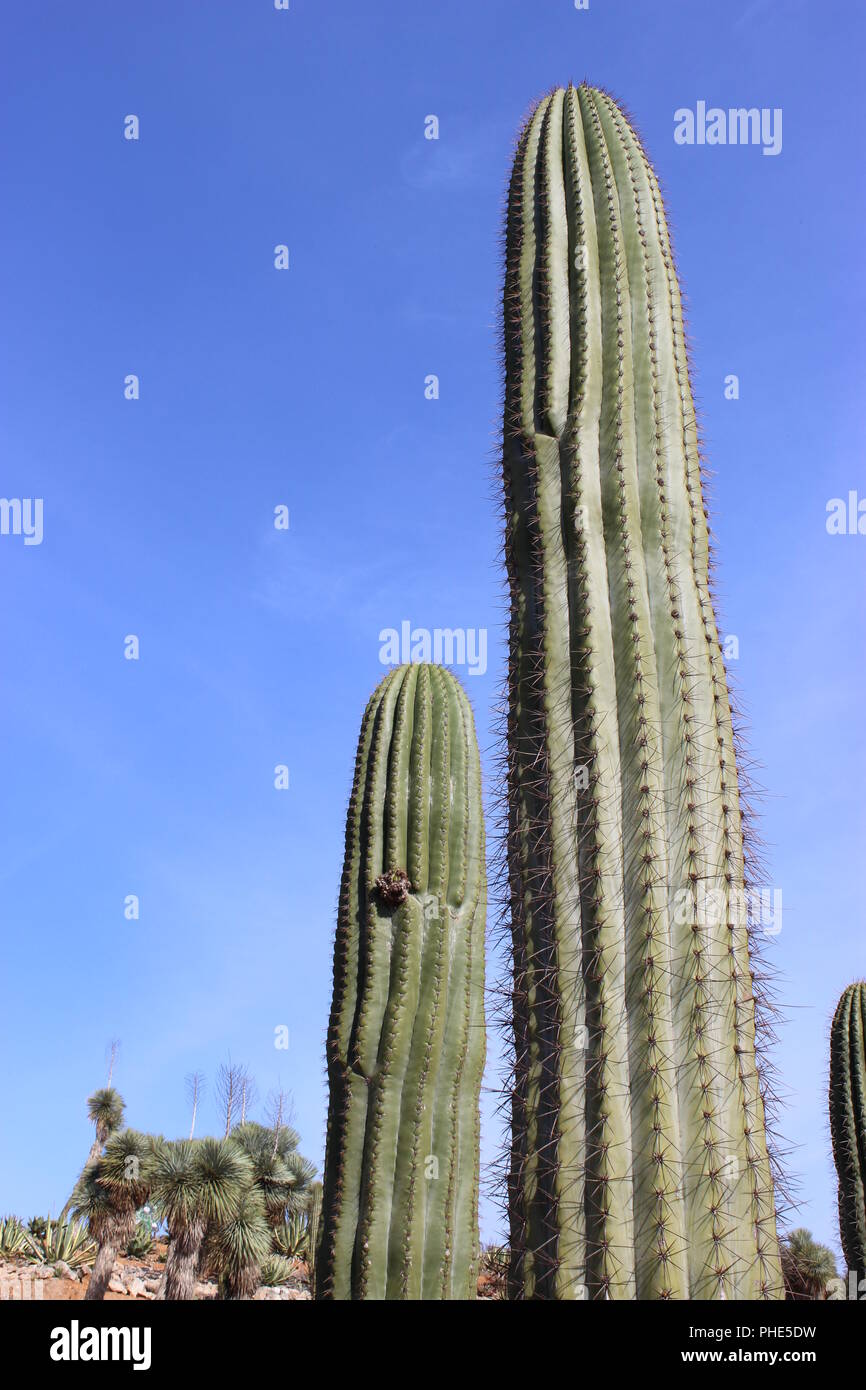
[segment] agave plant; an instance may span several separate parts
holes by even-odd
[[[169,1301],[193,1299],[196,1275],[209,1225],[219,1226],[236,1214],[243,1193],[252,1181],[252,1167],[248,1155],[232,1140],[200,1139],[163,1142],[156,1151],[153,1162],[152,1198],[158,1212],[168,1224],[171,1238],[160,1297]]]
[[[268,1287],[275,1287],[282,1286],[288,1283],[295,1273],[295,1268],[292,1260],[278,1254],[269,1254],[261,1265],[259,1273],[259,1284]]]
[[[261,1268],[270,1257],[273,1234],[267,1215],[264,1199],[258,1186],[251,1184],[243,1194],[234,1214],[217,1223],[213,1238],[212,1249],[214,1261],[218,1273],[222,1296],[228,1300],[250,1300],[259,1286]]]
[[[28,1247],[23,1252],[28,1261],[54,1265],[61,1261],[74,1269],[93,1260],[97,1252],[97,1248],[84,1221],[52,1222],[49,1217],[38,1236],[28,1229],[27,1235]]]
[[[835,1258],[831,1250],[815,1241],[808,1229],[798,1228],[788,1234],[781,1242],[781,1260],[787,1300],[822,1300],[826,1297],[828,1285],[838,1277]]]
[[[28,1247],[28,1233],[20,1221],[13,1215],[0,1220],[0,1256],[11,1256],[24,1253]]]
[[[291,1259],[298,1258],[309,1254],[308,1223],[303,1215],[297,1213],[287,1217],[282,1224],[273,1230],[273,1247],[275,1252],[284,1257]]]
[[[142,1258],[147,1255],[153,1245],[154,1224],[150,1215],[149,1207],[145,1207],[142,1211],[137,1214],[136,1226],[132,1236],[125,1249],[125,1253],[132,1258]]]
[[[86,1219],[89,1233],[98,1248],[85,1299],[90,1301],[104,1298],[117,1255],[126,1245],[134,1232],[137,1212],[149,1195],[153,1146],[152,1138],[127,1128],[111,1136],[102,1155],[87,1165],[72,1195],[71,1205],[77,1215]]]
[[[95,1136],[81,1178],[89,1164],[94,1163],[102,1153],[109,1138],[120,1130],[124,1119],[125,1103],[119,1093],[111,1086],[97,1089],[87,1100],[88,1117],[95,1128]],[[59,1221],[63,1222],[74,1204],[74,1192],[70,1196],[60,1214]]]

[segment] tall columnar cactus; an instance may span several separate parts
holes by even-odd
[[[659,186],[640,142],[615,101],[597,89],[571,87],[551,92],[534,110],[519,139],[508,195],[504,300],[506,552],[511,598],[509,686],[509,862],[513,930],[515,1071],[510,1197],[514,1295],[541,1298],[774,1298],[783,1296],[771,1176],[755,1047],[755,1009],[744,900],[744,856],[738,779],[727,687],[708,581],[708,537],[678,281]]]
[[[866,983],[851,984],[843,993],[836,1010],[831,1029],[830,1084],[830,1114],[833,1151],[839,1179],[838,1201],[842,1244],[849,1270],[857,1271],[862,1279],[866,1274]]]
[[[334,994],[326,1049],[330,1094],[316,1297],[326,1299],[461,1299],[474,1297],[478,1255],[479,1096],[485,1051],[483,1002],[486,882],[479,757],[470,707],[461,686],[446,670],[430,665],[409,665],[392,670],[370,698],[363,720],[350,805],[334,957]]]

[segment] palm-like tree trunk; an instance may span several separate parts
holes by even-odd
[[[115,1240],[111,1238],[102,1242],[99,1247],[90,1278],[84,1297],[85,1301],[103,1300],[111,1277],[118,1251],[118,1246]]]
[[[170,1301],[193,1299],[196,1279],[206,1228],[204,1220],[197,1219],[184,1226],[179,1226],[172,1233],[164,1275],[158,1298]]]
[[[238,1270],[226,1275],[223,1282],[224,1288],[224,1296],[227,1301],[251,1301],[259,1286],[260,1268],[258,1264],[244,1266]]]

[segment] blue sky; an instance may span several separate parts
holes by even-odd
[[[42,545],[0,536],[3,781],[0,845],[5,1083],[0,1161],[0,1211],[58,1211],[90,1143],[84,1099],[103,1079],[106,1040],[123,1039],[116,1079],[134,1125],[173,1134],[187,1126],[183,1075],[233,1057],[250,1065],[261,1089],[290,1088],[304,1152],[322,1162],[325,1106],[323,1044],[345,813],[361,711],[380,674],[379,630],[400,625],[488,629],[488,670],[466,678],[491,786],[504,653],[495,449],[500,385],[496,341],[502,200],[514,134],[530,102],[553,84],[584,79],[611,89],[633,113],[666,188],[685,289],[712,490],[723,630],[740,641],[734,671],[761,785],[770,882],[783,890],[783,928],[769,950],[786,1016],[775,1053],[786,1105],[781,1121],[803,1205],[798,1220],[838,1248],[825,1095],[828,1021],[843,985],[866,972],[863,902],[863,612],[866,535],[827,535],[827,500],[866,490],[862,420],[863,338],[862,7],[854,3],[593,0],[583,13],[568,0],[439,0],[438,4],[296,0],[282,13],[268,0],[152,0],[147,6],[51,3],[7,7],[2,80],[2,292],[5,314],[0,381],[0,494],[45,500]],[[675,144],[674,111],[706,104],[783,109],[783,150]],[[484,1143],[488,1161],[502,1139],[487,1096]],[[499,1218],[487,1199],[482,1233],[495,1239]],[[274,269],[275,245],[289,245],[290,270]],[[140,117],[140,140],[123,139],[126,115]],[[276,505],[290,508],[289,531],[273,529]],[[275,765],[289,766],[289,790],[274,790]],[[140,377],[140,400],[123,399],[129,373]],[[139,636],[140,660],[123,658],[127,635]],[[423,139],[427,115],[439,117],[439,141]],[[140,897],[139,920],[124,918],[126,895]],[[424,399],[428,374],[440,377],[439,400]],[[729,373],[740,377],[739,400],[724,399]],[[289,1051],[274,1050],[277,1026],[289,1027]]]

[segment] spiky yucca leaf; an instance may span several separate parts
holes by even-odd
[[[72,1211],[80,1218],[86,1221],[89,1232],[98,1244],[102,1242],[104,1235],[112,1230],[116,1214],[116,1209],[110,1190],[99,1181],[99,1159],[87,1164],[74,1188],[70,1201]]]
[[[151,1137],[135,1130],[125,1129],[112,1135],[106,1145],[104,1154],[98,1161],[98,1182],[109,1191],[115,1204],[130,1209],[135,1213],[147,1200],[151,1188],[154,1153],[154,1145]]]
[[[231,1300],[251,1298],[258,1286],[260,1268],[271,1253],[272,1230],[267,1220],[265,1205],[260,1190],[251,1186],[243,1195],[234,1214],[217,1225],[213,1242],[214,1257],[226,1297]]]
[[[88,1116],[96,1128],[97,1139],[102,1147],[110,1136],[119,1129],[123,1123],[125,1104],[120,1094],[112,1087],[97,1089],[87,1100]]]
[[[250,1157],[231,1140],[206,1138],[200,1141],[196,1162],[198,1172],[201,1210],[209,1221],[221,1222],[231,1217],[237,1212],[244,1188],[252,1181],[253,1173]]]
[[[251,1160],[254,1174],[254,1180],[261,1193],[268,1218],[274,1224],[283,1220],[284,1214],[293,1197],[294,1175],[282,1159],[267,1150],[258,1152]]]
[[[253,1168],[255,1182],[261,1191],[269,1219],[275,1226],[282,1222],[286,1213],[292,1214],[305,1209],[307,1187],[316,1170],[315,1166],[295,1151],[299,1135],[285,1125],[276,1130],[251,1122],[234,1127],[229,1138],[239,1145],[249,1157]]]
[[[299,1134],[289,1126],[281,1125],[278,1130],[248,1120],[243,1124],[235,1126],[230,1136],[237,1142],[252,1156],[261,1151],[268,1151],[284,1159],[297,1148],[300,1138]]]
[[[166,1221],[172,1231],[177,1224],[187,1222],[195,1216],[198,1204],[198,1175],[195,1162],[195,1154],[198,1141],[179,1140],[165,1142],[155,1151],[152,1168],[152,1197],[162,1218]]]
[[[225,1219],[235,1211],[244,1187],[251,1180],[252,1168],[250,1157],[229,1140],[206,1138],[198,1140],[180,1140],[163,1142],[156,1151],[152,1165],[152,1191],[155,1204],[171,1230],[198,1217],[216,1221]]]

